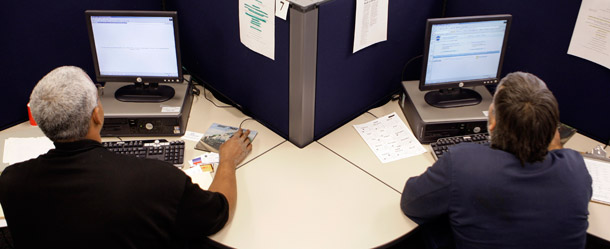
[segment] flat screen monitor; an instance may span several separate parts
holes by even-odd
[[[92,54],[97,82],[133,82],[134,84],[120,88],[115,92],[115,96],[119,101],[136,102],[161,102],[171,99],[175,92],[173,88],[159,83],[181,83],[183,78],[180,57],[177,12],[173,11],[128,11],[89,10],[85,12],[87,21]]]
[[[481,96],[475,91],[462,87],[495,84],[499,81],[512,15],[488,15],[486,16],[477,16],[442,18],[428,19],[426,27],[422,74],[420,80],[419,89],[423,91],[434,90],[425,94],[425,99],[428,104],[441,108],[475,105],[481,102]]]

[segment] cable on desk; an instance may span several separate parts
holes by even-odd
[[[367,174],[385,185],[391,189],[395,191],[399,194],[403,194],[402,193],[383,181],[370,173],[357,165],[341,155],[323,144],[318,141],[314,141],[319,144],[325,148],[341,158],[359,169]]]
[[[239,129],[243,129],[242,128],[243,123],[249,120],[255,120],[252,118],[247,118],[243,120],[239,125]]]
[[[365,112],[371,115],[377,119],[378,117],[369,111]]]

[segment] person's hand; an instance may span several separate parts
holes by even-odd
[[[220,164],[231,164],[235,167],[243,160],[252,149],[251,141],[248,137],[251,131],[247,130],[244,133],[242,129],[239,129],[232,137],[220,146],[219,150]]]
[[[563,147],[563,145],[561,143],[559,130],[557,129],[555,134],[551,142],[548,147],[548,151],[560,149],[564,148]]]

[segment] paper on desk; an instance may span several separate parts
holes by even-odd
[[[275,0],[239,0],[239,23],[240,39],[243,44],[250,49],[267,57],[274,60],[275,42],[275,13],[274,15]]]
[[[592,178],[592,187],[593,193],[592,200],[605,203],[610,205],[610,162],[605,162],[592,159],[585,157],[584,159],[588,171]]]
[[[388,14],[388,0],[356,0],[356,12],[355,23],[354,38],[353,53],[354,53],[364,48],[376,43],[387,40]]]
[[[583,0],[580,9],[569,47],[568,54],[574,55],[601,65],[610,69],[610,1],[606,0]]]
[[[38,157],[40,155],[45,153],[54,148],[53,142],[46,137],[30,137],[28,138],[9,138],[5,140],[4,147],[3,162],[5,163],[12,164],[25,161],[34,158]]]
[[[419,142],[408,127],[404,123],[395,112],[367,123],[353,126],[355,128],[382,163],[385,163],[425,153],[426,149]]]
[[[184,135],[181,138],[181,139],[188,140],[192,141],[197,142],[202,138],[204,134],[196,132],[190,131],[186,131]]]
[[[208,190],[213,180],[212,176],[210,172],[203,172],[201,168],[202,167],[194,167],[184,170],[184,171],[187,175],[191,177],[193,183],[198,184],[200,188],[205,189],[203,190]]]

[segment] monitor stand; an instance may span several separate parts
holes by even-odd
[[[450,108],[464,106],[476,105],[480,103],[483,97],[480,94],[473,90],[465,88],[452,88],[450,89],[443,89],[436,91],[431,91],[426,93],[424,98],[426,102],[432,106],[440,108]]]
[[[163,102],[124,102],[115,98],[116,92],[123,87],[133,85],[133,83],[121,82],[107,82],[104,87],[104,93],[100,98],[104,111],[105,118],[101,133],[102,137],[127,136],[146,136],[150,137],[167,136],[180,136],[185,133],[191,108],[193,98],[191,85],[185,81],[182,83],[160,83],[160,87],[168,87],[175,90],[174,96],[168,100]]]
[[[114,95],[117,100],[125,102],[156,102],[154,103],[163,102],[169,100],[175,95],[175,91],[173,87],[164,85],[159,85],[159,83],[136,83],[138,82],[120,87],[115,93]]]
[[[423,143],[435,142],[438,138],[487,132],[487,113],[489,106],[492,102],[492,97],[488,90],[483,86],[468,88],[468,90],[474,91],[482,97],[480,103],[473,105],[449,108],[437,108],[427,103],[425,99],[426,91],[419,90],[419,81],[404,81],[402,84],[404,92],[401,96],[400,106],[414,134],[419,141]]]

